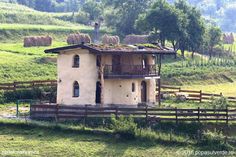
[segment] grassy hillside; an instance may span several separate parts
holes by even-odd
[[[55,79],[56,73],[55,67],[56,67],[55,63],[49,62],[48,63],[45,57],[25,55],[17,54],[1,51],[0,52],[0,81],[1,83],[6,82],[10,82],[18,80],[24,81],[22,80],[40,80],[51,79]]]
[[[35,24],[52,25],[69,26],[72,24],[69,22],[64,21],[53,17],[50,13],[39,12],[29,8],[22,5],[5,3],[1,2],[0,3],[0,23],[11,23],[30,24]]]
[[[65,16],[69,17],[71,13],[49,13],[36,11],[27,7],[20,5],[16,4],[6,3],[0,2],[0,42],[17,42],[22,41],[23,37],[33,35],[48,35],[52,36],[55,40],[60,41],[65,41],[68,34],[77,32],[88,33],[92,36],[93,27],[75,23],[69,22]],[[112,32],[105,28],[101,30],[102,33],[107,32]]]

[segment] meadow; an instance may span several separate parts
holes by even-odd
[[[24,81],[36,80],[40,80],[55,79],[56,73],[56,64],[50,61],[50,58],[48,62],[46,57],[45,59],[43,56],[39,57],[34,56],[11,53],[3,51],[0,51],[0,82],[2,83],[6,83],[16,81],[21,81],[26,80]]]
[[[236,149],[232,146],[227,146],[222,143],[214,144],[215,140],[213,143],[203,144],[197,144],[195,140],[190,137],[186,136],[187,135],[191,136],[192,133],[196,133],[196,128],[203,128],[208,127],[203,125],[187,124],[180,124],[174,128],[176,132],[172,132],[172,136],[170,139],[170,132],[165,129],[175,126],[171,123],[162,123],[153,130],[147,130],[143,129],[139,131],[136,139],[130,140],[121,139],[112,134],[112,130],[105,127],[96,128],[87,127],[70,123],[65,124],[65,123],[58,124],[45,122],[36,122],[32,121],[30,122],[11,120],[0,120],[0,124],[1,128],[0,133],[0,153],[7,153],[13,151],[30,151],[34,153],[27,156],[144,156],[142,157],[151,156],[166,156],[164,157],[173,156],[190,156],[185,151],[199,151],[207,150],[209,151],[232,150]],[[9,154],[7,155],[21,156],[16,153],[14,154]],[[228,132],[233,130],[231,128]]]

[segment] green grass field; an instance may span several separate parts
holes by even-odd
[[[47,62],[48,58],[42,57],[44,56],[38,57],[27,55],[16,54],[3,51],[0,51],[0,82],[3,83],[7,83],[8,82],[28,80],[28,81],[33,80],[40,80],[55,79],[56,77],[56,67],[55,63],[49,62],[51,61]]]
[[[28,55],[45,56],[54,56],[56,55],[46,54],[44,52],[45,49],[53,48],[58,47],[65,46],[68,44],[65,42],[58,42],[54,41],[52,45],[53,46],[45,47],[25,47],[24,48],[23,43],[0,43],[0,51],[4,51],[6,52],[19,54],[24,55]]]
[[[221,92],[226,96],[236,96],[236,82],[232,82],[234,83],[225,83],[211,84],[209,85],[205,84],[199,85],[183,86],[183,89],[190,89],[199,90],[203,90],[203,92],[212,93],[220,94]]]
[[[24,121],[6,120],[0,120],[0,124],[1,128],[0,133],[0,154],[4,155],[4,154],[15,151],[15,154],[7,154],[10,156],[23,156],[16,153],[19,151],[29,151],[34,152],[27,156],[103,156],[112,156],[116,157],[123,156],[139,156],[148,157],[153,156],[162,157],[177,156],[175,157],[189,156],[185,151],[197,151],[204,150],[213,151],[228,150],[218,145],[198,145],[192,140],[183,135],[187,133],[184,127],[188,127],[189,131],[194,129],[193,124],[181,124],[175,128],[184,134],[181,135],[172,134],[172,142],[170,141],[169,132],[166,130],[167,126],[175,126],[172,124],[161,124],[157,129],[156,133],[153,131],[142,131],[136,140],[128,140],[116,139],[110,130],[102,128],[87,128],[81,125],[63,124],[58,124],[56,127],[54,123],[36,122],[27,122],[27,125]],[[231,146],[230,150],[236,149]]]

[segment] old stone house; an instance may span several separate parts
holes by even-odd
[[[119,45],[113,46],[107,45],[81,44],[79,45],[75,45],[45,50],[46,53],[54,53],[58,54],[57,61],[58,80],[57,95],[57,104],[70,105],[103,105],[101,106],[110,105],[136,105],[141,103],[156,104],[156,83],[160,78],[160,62],[158,68],[157,64],[158,58],[161,59],[161,55],[170,55],[176,53],[172,50],[158,47],[154,48],[148,48],[143,46]]]

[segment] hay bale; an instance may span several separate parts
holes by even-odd
[[[143,44],[148,43],[148,37],[150,36],[146,35],[127,35],[124,40],[124,43],[127,44],[133,45],[136,44]]]
[[[32,37],[25,37],[24,40],[24,47],[28,47],[41,46],[50,46],[52,43],[52,38],[49,36],[36,36]]]
[[[70,45],[77,44],[81,44],[82,42],[85,43],[91,43],[91,39],[89,35],[88,34],[84,34],[77,33],[73,34],[70,34],[67,38],[67,43]]]
[[[31,39],[29,37],[25,37],[24,40],[24,47],[30,47],[32,44]]]
[[[230,34],[230,44],[233,44],[234,42],[234,36],[232,32]]]
[[[231,34],[223,34],[223,40],[224,44],[233,44],[234,42],[234,37],[233,33],[229,33]]]
[[[118,36],[110,36],[106,34],[102,37],[102,43],[105,44],[111,44],[116,45],[120,44],[120,40]]]

